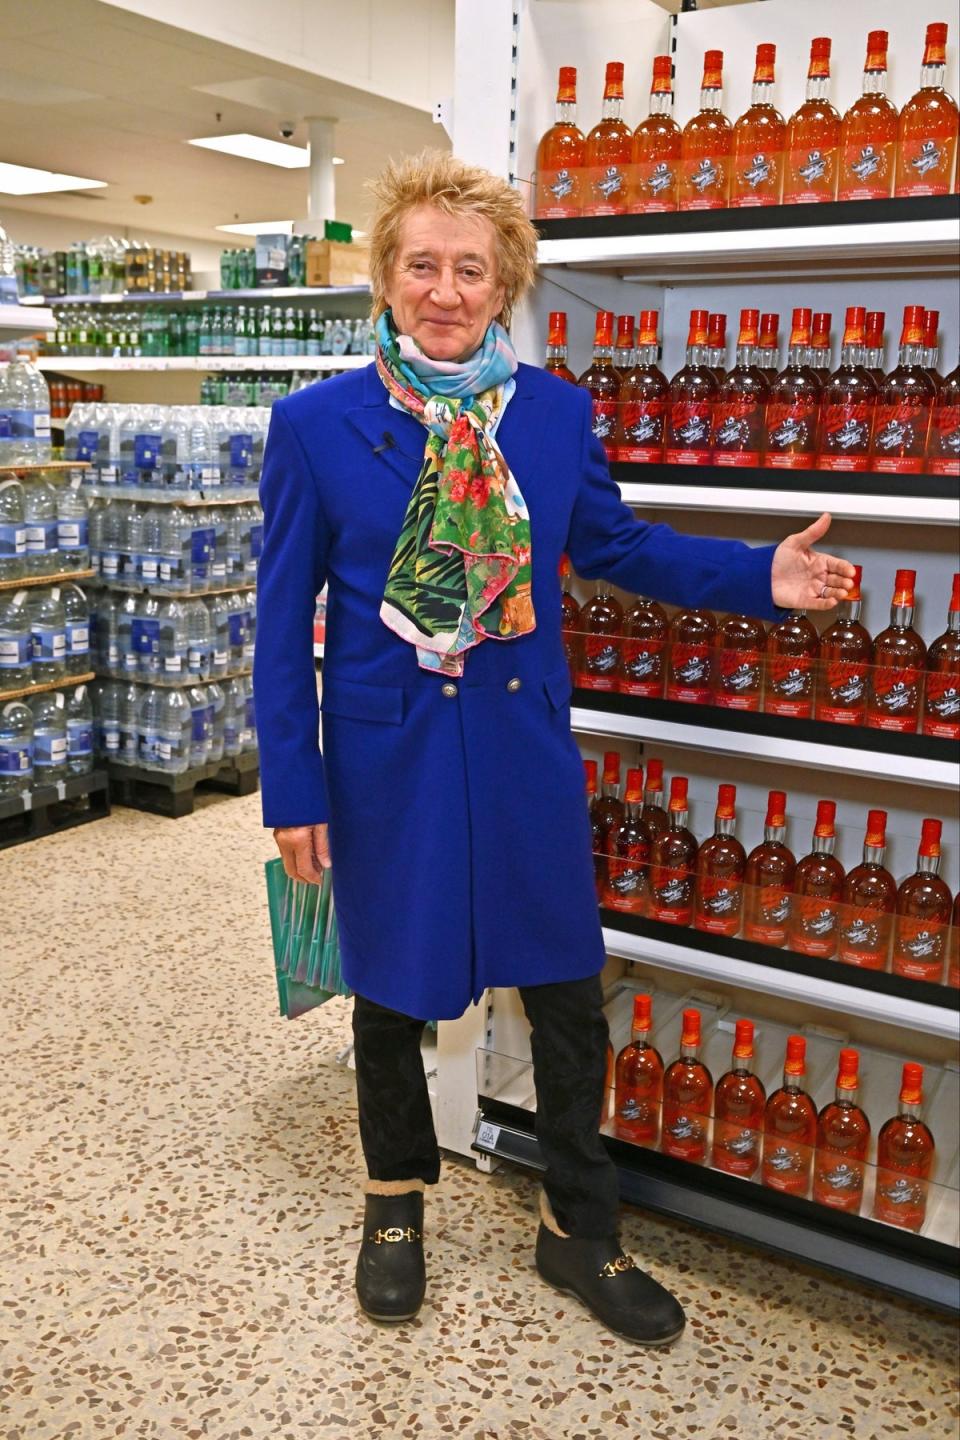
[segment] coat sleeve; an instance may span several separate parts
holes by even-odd
[[[632,509],[621,500],[617,484],[611,478],[601,443],[591,434],[589,394],[582,392],[582,407],[579,485],[572,512],[566,549],[576,573],[585,578],[605,578],[628,592],[681,606],[694,606],[746,614],[762,619],[780,619],[785,612],[772,602],[771,569],[775,546],[752,548],[744,542],[683,536],[664,524],[650,524],[637,518]]]
[[[264,518],[263,544],[258,573],[257,629],[254,665],[254,697],[260,759],[263,820],[265,827],[281,827],[319,824],[328,821],[328,805],[319,736],[319,711],[313,648],[313,624],[316,597],[325,583],[330,533],[321,505],[318,488],[304,450],[284,410],[282,400],[273,406],[260,483],[260,497]]]

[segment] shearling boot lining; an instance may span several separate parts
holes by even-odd
[[[545,1226],[553,1233],[561,1238],[570,1238],[568,1234],[561,1229],[555,1217],[545,1190],[541,1189],[540,1194],[540,1216]]]
[[[421,1179],[411,1179],[391,1181],[382,1181],[367,1179],[364,1194],[384,1196],[397,1196],[410,1193],[425,1193],[425,1182]]]

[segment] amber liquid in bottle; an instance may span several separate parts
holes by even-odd
[[[714,1120],[711,1162],[714,1167],[727,1173],[749,1178],[755,1175],[761,1162],[764,1111],[766,1098],[764,1087],[752,1069],[754,1050],[754,1028],[751,1021],[741,1019],[736,1022],[732,1066],[717,1082],[714,1099]]]
[[[935,1143],[932,1133],[921,1117],[923,1067],[908,1061],[903,1067],[898,1113],[886,1121],[878,1133],[876,1183],[873,1218],[919,1233],[925,1221],[930,1177],[935,1157]]]
[[[720,708],[752,712],[759,711],[762,697],[763,659],[766,637],[763,625],[759,621],[743,615],[733,614],[724,617],[717,629],[714,662],[715,688],[713,703]]]
[[[567,363],[567,317],[566,312],[550,312],[548,338],[544,369],[571,383],[576,384],[577,380]]]
[[[898,111],[886,96],[888,35],[886,31],[878,30],[869,33],[861,96],[849,108],[843,118],[841,130],[841,164],[837,198],[841,200],[864,200],[886,198],[892,193],[896,163]]]
[[[591,832],[591,846],[594,862],[594,872],[595,886],[598,902],[601,896],[605,865],[603,850],[605,827],[605,821],[599,806],[597,784],[597,761],[585,760],[584,765],[587,801]]]
[[[733,937],[739,933],[743,908],[743,888],[747,854],[735,834],[735,807],[736,787],[731,784],[720,784],[714,834],[701,845],[697,857],[697,877],[694,919],[694,928],[707,933]]]
[[[948,970],[946,983],[952,988],[960,988],[960,891],[954,898],[948,947]]]
[[[738,119],[734,128],[733,173],[730,202],[733,207],[752,207],[780,204],[786,136],[786,123],[773,104],[776,45],[762,43],[757,46],[751,105]]]
[[[899,117],[895,192],[897,196],[948,195],[956,154],[958,129],[958,106],[944,88],[947,33],[947,24],[934,22],[928,25],[921,74],[921,87],[905,105]]]
[[[684,609],[676,613],[670,623],[670,641],[666,691],[666,699],[694,704],[710,704],[713,685],[713,665],[715,649],[716,621],[711,611],[697,609]]]
[[[960,364],[940,384],[931,417],[926,466],[927,472],[933,475],[949,475],[960,476]]]
[[[960,740],[960,574],[954,574],[947,629],[933,641],[927,653],[922,733],[949,740]]]
[[[665,459],[668,464],[705,465],[711,463],[714,408],[719,388],[718,382],[708,362],[707,329],[708,312],[704,310],[691,311],[686,363],[674,376],[669,386],[668,417]]]
[[[652,757],[647,766],[646,788],[644,795],[643,818],[653,838],[668,828],[668,823],[663,784],[663,765],[661,760]]]
[[[867,719],[868,727],[899,733],[914,733],[918,728],[921,698],[921,686],[926,656],[926,646],[913,627],[915,571],[897,570],[890,626],[878,635],[874,643],[874,662],[869,689]]]
[[[591,365],[579,378],[578,384],[589,391],[592,399],[592,433],[602,444],[609,460],[615,458],[615,437],[621,381],[612,361],[613,343],[613,311],[599,311],[596,320],[593,359]]]
[[[859,1058],[856,1050],[844,1049],[840,1052],[839,1068],[835,1100],[825,1105],[818,1115],[813,1183],[813,1199],[831,1208],[858,1214],[862,1203],[865,1163],[870,1136],[869,1120],[857,1103]]]
[[[652,213],[676,210],[678,205],[678,187],[681,150],[681,131],[673,117],[672,64],[670,55],[657,55],[653,61],[653,76],[648,117],[639,124],[634,132],[632,149],[633,181],[631,210],[640,213]]]
[[[937,395],[944,382],[944,377],[938,369],[939,357],[939,329],[940,311],[933,309],[925,309],[923,324],[923,366],[934,385]]]
[[[537,152],[535,214],[537,218],[567,218],[580,215],[583,207],[584,193],[585,138],[576,123],[576,85],[577,73],[575,67],[560,67],[555,121],[540,140]]]
[[[837,186],[841,120],[839,114],[829,100],[831,40],[825,36],[812,40],[805,101],[789,120],[785,145],[783,203],[820,203],[834,200]]]
[[[647,909],[649,889],[649,867],[652,837],[641,815],[643,796],[643,768],[630,768],[627,773],[624,817],[620,823],[610,827],[607,850],[609,857],[602,900],[608,908],[629,914],[642,915]]]
[[[767,667],[764,708],[766,713],[794,719],[806,719],[812,715],[819,642],[817,631],[802,611],[792,611],[783,620],[772,626],[767,635]]]
[[[680,1058],[667,1067],[663,1082],[663,1121],[661,1149],[665,1154],[701,1165],[706,1160],[708,1129],[713,1097],[713,1082],[709,1071],[699,1058],[701,1023],[700,1012],[694,1009],[683,1010]]]
[[[935,819],[924,819],[916,872],[903,881],[897,893],[892,962],[892,972],[901,977],[941,984],[946,956],[952,897],[949,889],[939,875],[942,823]]]
[[[784,843],[786,832],[786,796],[784,792],[770,790],[764,833],[764,841],[749,854],[745,872],[745,910],[743,939],[778,948],[785,947],[796,865],[795,857]]]
[[[709,49],[705,54],[700,111],[687,122],[682,131],[679,193],[681,210],[725,209],[729,202],[733,148],[733,127],[721,110],[723,52]]]
[[[838,619],[820,636],[820,671],[815,714],[818,721],[846,725],[861,725],[865,724],[868,684],[873,658],[873,641],[859,618],[862,610],[861,587],[862,567],[855,566],[854,588],[838,606]]]
[[[769,382],[755,362],[758,342],[759,310],[741,310],[736,364],[721,384],[714,410],[713,445],[713,463],[720,466],[743,467],[758,467],[762,457],[765,408],[769,392]]]
[[[886,970],[897,891],[896,882],[883,864],[887,813],[881,810],[870,810],[862,863],[848,872],[843,886],[838,958],[840,962],[875,971]]]
[[[620,62],[609,62],[607,66],[601,119],[588,134],[586,142],[586,184],[584,202],[584,214],[596,216],[626,214],[630,207],[630,168],[632,160],[632,131],[622,117],[624,65]]]
[[[658,345],[657,338],[658,311],[641,311],[635,365],[623,379],[619,397],[618,417],[614,453],[616,460],[629,463],[660,463],[663,459],[669,383],[657,364]]]
[[[837,947],[839,926],[839,906],[843,891],[844,869],[834,855],[836,803],[822,800],[818,804],[812,851],[797,863],[794,878],[794,891],[788,935],[789,948],[798,953],[825,959],[833,958]]]
[[[840,365],[825,383],[821,397],[821,419],[819,468],[823,470],[857,472],[868,470],[872,436],[875,419],[877,390],[876,383],[863,364],[865,353],[865,308],[850,306],[847,310]]]
[[[816,463],[821,383],[815,372],[809,367],[808,356],[811,344],[811,310],[799,307],[793,311],[791,334],[786,367],[771,382],[766,404],[763,441],[764,465],[770,468],[793,469],[813,469]]]
[[[872,447],[872,469],[877,472],[898,473],[919,473],[923,471],[932,409],[936,396],[936,386],[925,369],[923,341],[924,308],[908,305],[904,311],[898,366],[883,380],[878,389],[876,418]]]
[[[595,872],[597,881],[598,899],[601,899],[606,886],[609,836],[622,822],[625,811],[623,802],[620,798],[621,778],[621,757],[618,751],[605,751],[601,791],[591,807],[590,815],[594,849]]]
[[[664,1068],[660,1054],[648,1040],[652,1028],[651,999],[650,995],[635,995],[631,1039],[617,1057],[615,1072],[615,1132],[617,1137],[636,1144],[656,1146],[659,1138]]]
[[[688,814],[687,777],[672,777],[667,829],[654,834],[651,849],[651,884],[650,915],[655,921],[689,927],[693,914],[697,850],[697,841],[687,826]]]
[[[666,671],[666,657],[669,628],[665,612],[655,600],[639,596],[625,614],[623,627],[622,664],[620,693],[637,697],[659,698],[663,695]]]
[[[579,687],[591,690],[613,692],[619,688],[621,672],[621,652],[624,616],[622,607],[613,594],[608,581],[600,579],[595,582],[597,593],[580,608],[578,624],[581,644],[580,669],[575,680]]]
[[[579,652],[581,643],[580,628],[580,607],[570,590],[571,565],[568,556],[562,555],[559,570],[561,581],[561,624],[564,653],[571,671],[571,678],[576,679],[576,674],[579,667]]]
[[[765,1106],[761,1178],[764,1185],[784,1193],[806,1196],[809,1190],[816,1134],[817,1114],[812,1098],[803,1088],[806,1044],[804,1037],[792,1035],[788,1038],[783,1085],[771,1094]]]

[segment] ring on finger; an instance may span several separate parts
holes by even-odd
[[[828,586],[825,584],[823,584],[821,589],[820,596],[821,599],[825,599],[828,594]]]

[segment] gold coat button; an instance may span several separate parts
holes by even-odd
[[[509,693],[516,693],[521,687],[521,679],[514,677],[509,680],[506,687]]]
[[[447,698],[455,698],[458,692],[456,684],[447,682],[441,688],[442,695]]]

